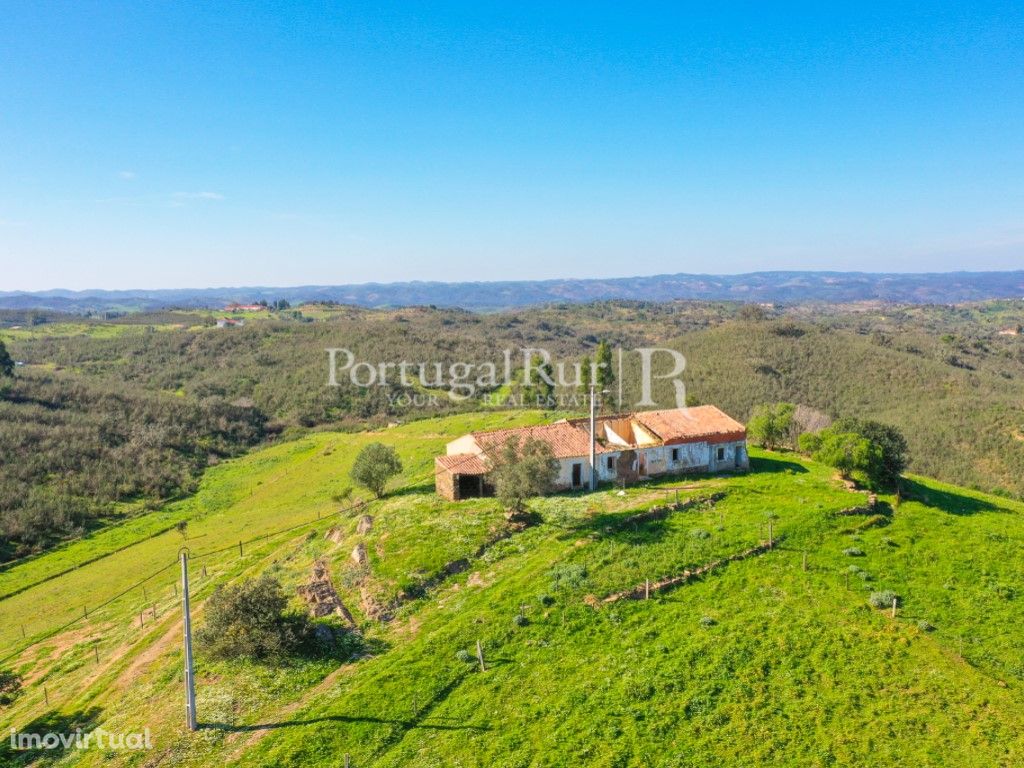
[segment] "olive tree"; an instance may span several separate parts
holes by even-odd
[[[356,483],[368,489],[378,498],[384,497],[388,481],[392,478],[402,472],[403,466],[394,448],[380,443],[371,443],[363,448],[357,456],[350,474],[351,479]]]
[[[530,438],[521,443],[517,437],[511,437],[490,457],[491,465],[489,478],[497,496],[511,513],[515,514],[524,511],[526,498],[547,494],[553,489],[559,473],[559,466],[548,443]]]
[[[258,660],[280,658],[298,650],[309,637],[310,625],[306,615],[288,611],[287,599],[279,582],[265,574],[257,579],[249,579],[236,585],[219,586],[210,597],[205,610],[205,622],[195,635],[200,645],[211,657],[221,659],[251,659]]]

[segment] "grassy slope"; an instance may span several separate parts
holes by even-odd
[[[249,547],[204,559],[209,575],[195,582],[199,605],[216,582],[271,569],[290,587],[305,579],[313,557],[330,556],[338,590],[363,624],[373,656],[341,667],[327,660],[298,661],[284,670],[198,659],[200,720],[211,726],[192,736],[180,733],[180,625],[167,572],[158,580],[157,619],[137,629],[141,594],[132,593],[89,620],[25,652],[16,665],[30,683],[24,696],[0,717],[0,726],[76,722],[118,729],[152,728],[158,753],[110,756],[125,764],[337,765],[348,752],[355,766],[676,765],[834,764],[955,763],[1014,764],[1024,759],[1021,739],[1024,638],[1019,635],[1023,581],[1013,564],[1024,540],[1023,506],[915,478],[912,493],[883,527],[846,534],[861,518],[834,518],[827,513],[863,500],[838,486],[825,469],[787,456],[761,454],[748,477],[688,479],[684,497],[725,489],[729,495],[713,509],[684,512],[659,523],[623,524],[623,517],[666,496],[657,486],[551,498],[536,503],[546,522],[491,547],[467,571],[400,609],[394,622],[381,626],[359,615],[358,572],[347,556],[357,540],[353,520],[333,520]],[[398,443],[408,467],[404,484],[423,479],[433,453],[450,436],[506,415],[423,421],[375,435],[319,434],[226,463],[208,473],[200,493],[174,511],[189,518],[193,550],[205,551],[331,511],[355,449],[372,438]],[[374,530],[364,538],[372,556],[366,585],[381,602],[477,550],[503,521],[493,500],[444,505],[423,484],[372,507]],[[36,615],[39,633],[77,612],[81,595],[107,596],[174,556],[181,538],[169,532],[0,602],[0,650],[18,646],[17,617]],[[783,547],[652,599],[593,609],[583,601],[741,549],[763,537],[769,512]],[[907,601],[896,622],[865,605],[869,589],[893,588]],[[0,593],[40,572],[47,568],[45,556],[0,575]],[[491,668],[483,675],[455,656],[482,639]],[[101,764],[99,753],[76,752],[57,757],[67,764]],[[320,534],[336,523],[346,536],[337,547]],[[552,583],[556,572],[587,575],[577,583]],[[868,574],[868,581],[844,576],[852,563]],[[853,545],[867,554],[853,559],[841,551]],[[94,662],[92,638],[99,638],[100,664]],[[938,627],[930,633],[917,628],[921,619]],[[527,626],[511,621],[522,610]],[[703,615],[718,622],[702,628]]]

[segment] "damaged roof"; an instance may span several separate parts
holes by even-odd
[[[484,452],[493,452],[510,439],[516,438],[524,442],[531,439],[540,441],[549,445],[555,458],[569,458],[589,455],[590,448],[588,430],[566,420],[562,420],[552,424],[472,433],[474,438]],[[606,452],[615,449],[597,444],[596,449],[598,453]]]
[[[713,405],[642,412],[635,413],[632,417],[646,429],[654,433],[667,445],[698,441],[723,442],[742,440],[746,438],[746,430],[743,424],[733,419]]]

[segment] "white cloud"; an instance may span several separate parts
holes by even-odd
[[[137,176],[136,172],[129,170],[122,170],[118,172],[118,177],[123,180],[128,181],[134,180]]]

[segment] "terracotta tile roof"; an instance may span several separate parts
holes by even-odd
[[[588,429],[565,420],[546,425],[472,433],[477,443],[485,452],[493,452],[511,438],[516,437],[523,442],[530,439],[538,440],[547,443],[551,448],[555,458],[567,458],[588,456],[590,451]],[[598,445],[596,453],[601,453],[616,449]]]
[[[715,406],[707,405],[687,408],[640,412],[633,416],[642,426],[655,433],[666,444],[674,444],[706,440],[710,442],[722,442],[746,439],[746,430],[744,425],[728,416]]]
[[[455,454],[439,456],[435,458],[435,464],[447,471],[457,475],[482,475],[487,473],[487,468],[481,456],[474,454],[467,454]]]

